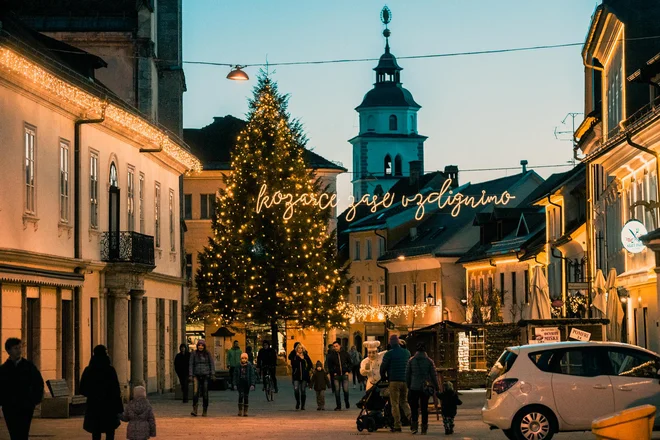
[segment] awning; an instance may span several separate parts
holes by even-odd
[[[84,281],[84,274],[80,274],[71,272],[66,272],[19,266],[0,264],[0,282],[4,282],[20,284],[33,284],[60,287],[79,287],[83,285]]]

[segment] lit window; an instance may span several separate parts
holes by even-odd
[[[384,284],[380,284],[379,287],[379,303],[380,305],[384,305],[386,304],[385,291],[385,286]]]
[[[27,126],[25,128],[25,180],[25,212],[32,214],[36,214],[36,182],[35,176],[36,170],[35,166],[36,148],[35,144],[36,136],[36,130]]]
[[[60,221],[67,223],[69,219],[69,146],[66,142],[62,141],[60,143]]]
[[[470,370],[486,370],[486,360],[485,337],[483,330],[478,330],[470,333],[469,336],[469,348]]]
[[[368,305],[374,305],[373,300],[373,287],[370,283],[370,285],[368,285]]]

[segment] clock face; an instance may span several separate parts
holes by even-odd
[[[634,219],[627,222],[623,227],[621,233],[621,239],[623,247],[629,252],[634,254],[642,252],[646,247],[639,238],[648,233],[643,223]]]

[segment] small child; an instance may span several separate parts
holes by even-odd
[[[242,353],[240,357],[240,364],[233,370],[233,378],[234,390],[238,390],[239,395],[238,406],[238,416],[248,417],[249,392],[254,390],[255,388],[257,374],[254,365],[248,361],[249,359],[247,353]]]
[[[316,366],[311,378],[310,387],[314,389],[316,393],[317,405],[317,411],[325,410],[325,391],[330,385],[327,372],[323,369],[323,365],[321,361],[317,361]]]
[[[122,417],[123,421],[128,422],[127,435],[127,440],[145,440],[156,436],[156,428],[155,419],[151,405],[146,396],[146,389],[142,386],[136,386],[133,390],[133,399],[127,405]]]
[[[462,403],[454,389],[452,382],[446,382],[444,386],[443,392],[438,394],[438,397],[441,402],[441,412],[443,419],[443,423],[445,430],[445,435],[453,434],[454,430],[454,419],[457,413],[457,406],[462,404]]]

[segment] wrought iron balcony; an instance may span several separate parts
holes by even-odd
[[[101,260],[107,262],[119,262],[143,264],[151,266],[155,266],[154,249],[154,237],[130,231],[123,231],[119,232],[104,232],[101,238]]]

